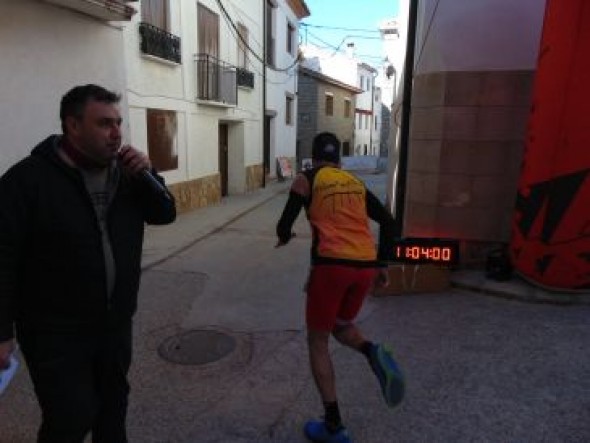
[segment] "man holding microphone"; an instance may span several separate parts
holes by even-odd
[[[6,367],[15,345],[15,333],[28,368],[42,412],[42,420],[37,442],[82,442],[90,431],[94,443],[122,443],[127,441],[125,425],[129,389],[127,374],[131,361],[132,317],[136,309],[139,284],[144,224],[170,224],[176,217],[175,201],[153,170],[147,156],[131,146],[121,146],[121,116],[118,108],[119,96],[97,85],[86,85],[73,88],[62,98],[60,112],[63,135],[52,135],[35,147],[29,156],[12,167],[0,179],[0,368]]]

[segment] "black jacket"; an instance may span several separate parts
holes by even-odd
[[[0,342],[12,338],[14,324],[42,331],[80,332],[108,325],[116,325],[130,320],[136,308],[140,276],[144,223],[163,224],[172,222],[177,217],[174,202],[154,192],[140,180],[121,174],[107,216],[107,223],[116,269],[116,281],[111,298],[107,297],[105,264],[99,224],[90,198],[80,173],[63,162],[56,151],[58,136],[51,136],[34,148],[31,155],[10,168],[0,180]]]

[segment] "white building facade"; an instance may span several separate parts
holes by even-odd
[[[294,166],[297,150],[297,115],[298,111],[297,88],[297,73],[299,49],[299,21],[311,14],[303,0],[263,0],[265,10],[265,31],[264,50],[266,61],[265,77],[266,81],[264,139],[264,162],[266,173],[269,177],[275,177],[277,172],[277,159],[286,157]]]
[[[378,113],[380,110],[380,104],[376,100],[380,98],[380,94],[376,91],[375,78],[378,70],[364,63],[356,63],[357,79],[356,86],[360,88],[363,92],[356,95],[356,101],[355,114],[354,151],[355,155],[377,155],[379,151],[379,143],[380,137],[377,131],[380,119]]]
[[[0,4],[0,15],[2,23],[0,27],[0,57],[2,64],[0,71],[0,128],[4,144],[0,156],[0,173],[5,172],[12,164],[28,155],[33,147],[50,134],[61,133],[59,110],[61,97],[74,86],[93,83],[121,93],[125,91],[125,66],[123,52],[123,35],[121,24],[131,19],[135,10],[124,1],[111,1],[109,6],[86,0],[3,0]],[[127,123],[127,108],[124,96],[122,106],[122,114]],[[126,123],[124,130],[129,131]]]
[[[262,73],[263,7],[262,2],[242,2],[235,0],[143,0],[138,4],[139,12],[125,31],[125,48],[130,121],[130,142],[148,153],[153,164],[169,182],[181,212],[216,203],[225,195],[240,194],[260,187],[263,183],[263,77]]]

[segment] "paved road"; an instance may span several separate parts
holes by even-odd
[[[309,231],[302,216],[296,225],[297,237],[286,248],[274,249],[274,225],[287,195],[282,194],[208,238],[144,273],[139,311],[136,322],[135,359],[131,374],[132,391],[129,424],[131,442],[148,443],[304,443],[301,428],[305,420],[322,412],[308,369],[302,319],[304,302],[301,287],[307,271]],[[590,306],[533,305],[458,291],[444,293],[369,299],[359,322],[370,337],[392,343],[408,377],[408,396],[401,408],[392,411],[385,408],[376,383],[363,358],[335,344],[333,349],[343,417],[357,443],[421,442],[590,442]],[[185,366],[169,363],[158,357],[158,347],[166,338],[190,329],[221,330],[237,340],[237,349],[227,357],[205,366]],[[0,443],[30,442],[39,417],[26,372],[20,372],[14,386],[0,399]]]

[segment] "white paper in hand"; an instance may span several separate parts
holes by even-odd
[[[8,368],[0,371],[0,396],[4,392],[7,387],[12,379],[19,365],[18,360],[13,353],[10,358],[10,364]]]

